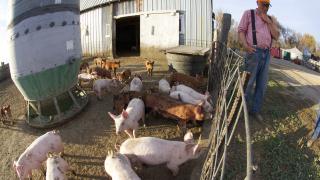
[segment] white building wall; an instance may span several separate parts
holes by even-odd
[[[147,48],[151,48],[164,49],[178,46],[179,44],[179,13],[162,13],[160,14],[151,14],[145,15],[145,14],[140,16],[140,45],[142,49]]]

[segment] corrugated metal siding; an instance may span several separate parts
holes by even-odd
[[[196,46],[207,47],[211,45],[213,29],[212,28],[212,19],[211,0],[143,0],[143,11],[169,10],[180,10],[185,12],[186,29],[185,40],[184,39],[185,45]]]
[[[111,2],[115,0],[80,0],[80,11],[82,11],[96,6],[107,3],[107,2]]]
[[[106,16],[106,7],[103,8],[100,8],[83,13],[80,17],[81,27],[81,34],[82,50],[84,55],[99,56],[106,52],[107,48],[108,49],[105,36],[106,29],[103,27],[107,23],[102,21],[106,21],[106,18],[103,18],[103,16]],[[88,33],[85,32],[87,31]]]
[[[211,0],[142,0],[142,11],[174,10],[179,10],[185,12],[185,39],[179,42],[184,42],[184,45],[204,47],[208,47],[211,45],[213,29],[212,28],[212,17]],[[105,54],[110,48],[105,36],[106,34],[106,24],[110,24],[110,18],[106,18],[110,7],[109,5],[104,7],[100,7],[86,12],[81,13],[81,23],[82,31],[84,30],[85,25],[88,25],[89,36],[84,36],[85,33],[82,32],[82,43],[83,54],[96,56]],[[122,15],[135,13],[137,8],[135,0],[125,0],[127,1],[114,2],[115,15]],[[80,8],[82,11],[95,6],[113,1],[114,0],[80,0]]]
[[[115,6],[115,14],[118,15],[131,14],[136,12],[136,4],[135,0],[131,0],[133,1],[121,1],[120,3],[116,3],[114,4]]]

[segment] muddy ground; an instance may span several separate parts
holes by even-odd
[[[89,102],[86,108],[69,122],[59,127],[53,128],[59,130],[65,146],[65,157],[68,162],[75,171],[77,176],[68,175],[70,179],[110,179],[104,170],[103,164],[108,150],[113,149],[116,142],[119,143],[123,142],[128,136],[123,133],[118,138],[115,134],[114,123],[107,114],[108,111],[112,111],[112,94],[105,94],[102,101],[98,101],[93,93],[89,93]],[[0,105],[5,104],[11,104],[15,123],[13,126],[7,124],[5,125],[0,124],[0,140],[1,144],[0,155],[0,179],[7,180],[17,178],[13,169],[12,164],[33,140],[51,129],[40,130],[29,127],[26,123],[23,117],[25,109],[25,103],[23,97],[10,79],[0,82]],[[138,132],[138,136],[150,136],[174,140],[182,140],[183,136],[177,128],[177,122],[160,117],[148,116],[146,121],[147,127],[145,128],[141,127]],[[178,177],[173,177],[170,172],[164,165],[149,167],[144,167],[142,171],[138,171],[138,175],[143,179],[154,180],[185,179],[189,179],[197,160],[193,160],[188,162],[180,167],[180,171]],[[125,58],[121,60],[121,69],[125,68],[129,68],[133,71],[142,74],[145,89],[157,85],[158,80],[162,78],[167,72],[167,67],[165,62],[161,62],[155,65],[154,74],[152,78],[146,76],[146,71],[144,67],[144,61],[138,58]],[[199,135],[201,129],[199,126],[191,129],[195,134],[196,139]],[[35,179],[44,179],[43,175],[35,170],[34,175]]]

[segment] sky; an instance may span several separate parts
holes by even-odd
[[[7,41],[6,34],[7,34],[6,32],[8,21],[8,15],[7,0],[0,0],[0,51],[0,62],[3,61],[8,62],[9,56],[8,49],[6,41]]]
[[[308,33],[314,36],[317,42],[320,42],[320,20],[318,19],[320,14],[320,0],[271,0],[271,6],[267,14],[274,15],[281,24],[302,34]],[[232,18],[239,22],[241,18],[244,11],[249,9],[253,9],[257,7],[256,0],[213,0],[214,12],[221,10],[232,15]]]
[[[268,13],[275,16],[281,24],[303,34],[308,33],[312,35],[316,38],[317,42],[320,42],[320,20],[316,19],[320,16],[320,0],[271,0],[272,7],[270,8]],[[213,0],[213,6],[215,12],[220,9],[225,12],[232,14],[232,18],[239,22],[243,12],[248,9],[256,8],[256,0]],[[0,0],[0,61],[8,62],[9,58],[8,48],[7,46],[6,29],[8,22],[8,5],[7,7],[8,0]]]

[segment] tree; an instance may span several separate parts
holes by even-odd
[[[223,12],[224,13],[221,9],[216,12],[218,13],[215,13],[215,19],[216,25],[216,29],[220,30],[222,25],[223,16]]]
[[[315,52],[316,56],[319,56],[320,58],[320,42],[317,43],[316,54]]]
[[[314,37],[314,36],[311,35],[307,33],[303,35],[300,40],[300,43],[303,49],[304,47],[308,48],[311,53],[316,53],[316,45],[317,47],[316,41]]]

